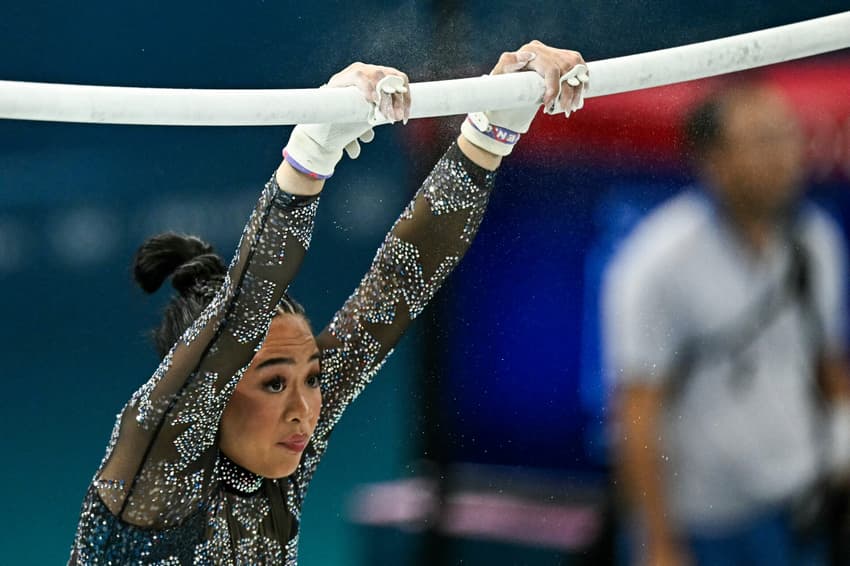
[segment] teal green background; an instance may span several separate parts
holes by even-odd
[[[67,559],[83,495],[102,457],[117,412],[158,363],[144,333],[155,324],[168,292],[149,298],[133,286],[128,267],[135,247],[148,235],[168,228],[199,233],[229,257],[259,190],[278,163],[289,128],[163,128],[34,123],[0,120],[0,351],[0,424],[4,433],[0,486],[0,564],[59,564]],[[231,3],[138,1],[44,2],[0,2],[0,79],[179,88],[288,88],[317,86],[354,59],[402,67],[416,81],[486,73],[501,52],[536,37],[553,44],[578,47],[589,61],[708,39],[846,10],[846,2],[737,1],[725,3],[723,12],[670,0],[635,3],[521,2],[312,2],[307,5],[258,0]],[[350,494],[358,484],[411,476],[423,454],[422,326],[415,326],[368,390],[344,416],[306,499],[301,546],[302,565],[347,566],[363,563],[375,543],[415,554],[415,544],[351,525],[346,516]],[[294,288],[318,331],[359,281],[381,239],[439,150],[400,134],[397,129],[382,129],[358,162],[344,162],[323,199],[312,249]],[[469,545],[462,547],[464,564],[509,562],[556,563],[560,558],[544,551]],[[413,559],[401,554],[399,564]]]

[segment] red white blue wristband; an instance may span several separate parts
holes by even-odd
[[[333,174],[324,175],[311,171],[296,161],[289,152],[288,153],[285,147],[282,152],[283,158],[288,164],[296,170],[316,180],[325,180],[331,177]]]
[[[467,120],[475,129],[497,142],[508,145],[515,145],[521,137],[521,133],[499,126],[490,123],[486,116],[482,111],[468,114]]]

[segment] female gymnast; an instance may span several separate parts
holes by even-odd
[[[352,158],[360,154],[357,142],[370,140],[372,123],[408,119],[410,106],[406,75],[391,68],[354,63],[330,79],[328,87],[356,86],[373,105],[375,119],[367,123],[296,126],[284,151],[284,159],[258,200],[229,268],[200,239],[172,234],[157,235],[141,245],[134,263],[136,282],[152,293],[170,276],[177,291],[154,338],[163,360],[153,375],[131,398],[118,417],[103,460],[86,494],[70,559],[70,564],[296,564],[300,513],[305,493],[332,431],[347,406],[370,381],[414,317],[418,315],[469,246],[484,214],[498,165],[530,125],[538,107],[471,114],[463,124],[459,138],[442,157],[389,232],[360,285],[315,339],[303,309],[285,294],[309,246],[319,194],[345,149]],[[587,72],[579,53],[551,48],[535,41],[501,57],[492,74],[532,69],[545,78],[546,90],[542,102],[550,114],[580,109]]]

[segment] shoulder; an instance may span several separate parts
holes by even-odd
[[[810,202],[805,202],[799,212],[798,224],[801,235],[805,243],[811,246],[816,250],[826,246],[835,251],[843,249],[844,239],[841,228],[833,216],[820,206]]]
[[[610,268],[619,275],[642,278],[651,273],[663,274],[673,271],[684,257],[689,255],[693,245],[704,240],[703,235],[711,223],[712,207],[708,199],[696,190],[686,190],[664,202],[648,214],[623,241],[616,252]]]
[[[840,290],[846,283],[847,277],[847,259],[846,239],[841,228],[834,218],[822,208],[813,204],[808,203],[800,210],[797,222],[798,237],[805,255],[810,258],[816,279],[836,290]]]

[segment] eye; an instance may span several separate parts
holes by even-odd
[[[284,381],[279,377],[275,377],[270,380],[264,383],[263,387],[270,393],[279,393],[283,391],[285,387]]]
[[[306,383],[309,387],[314,388],[318,388],[321,382],[320,374],[312,374],[307,377]]]

